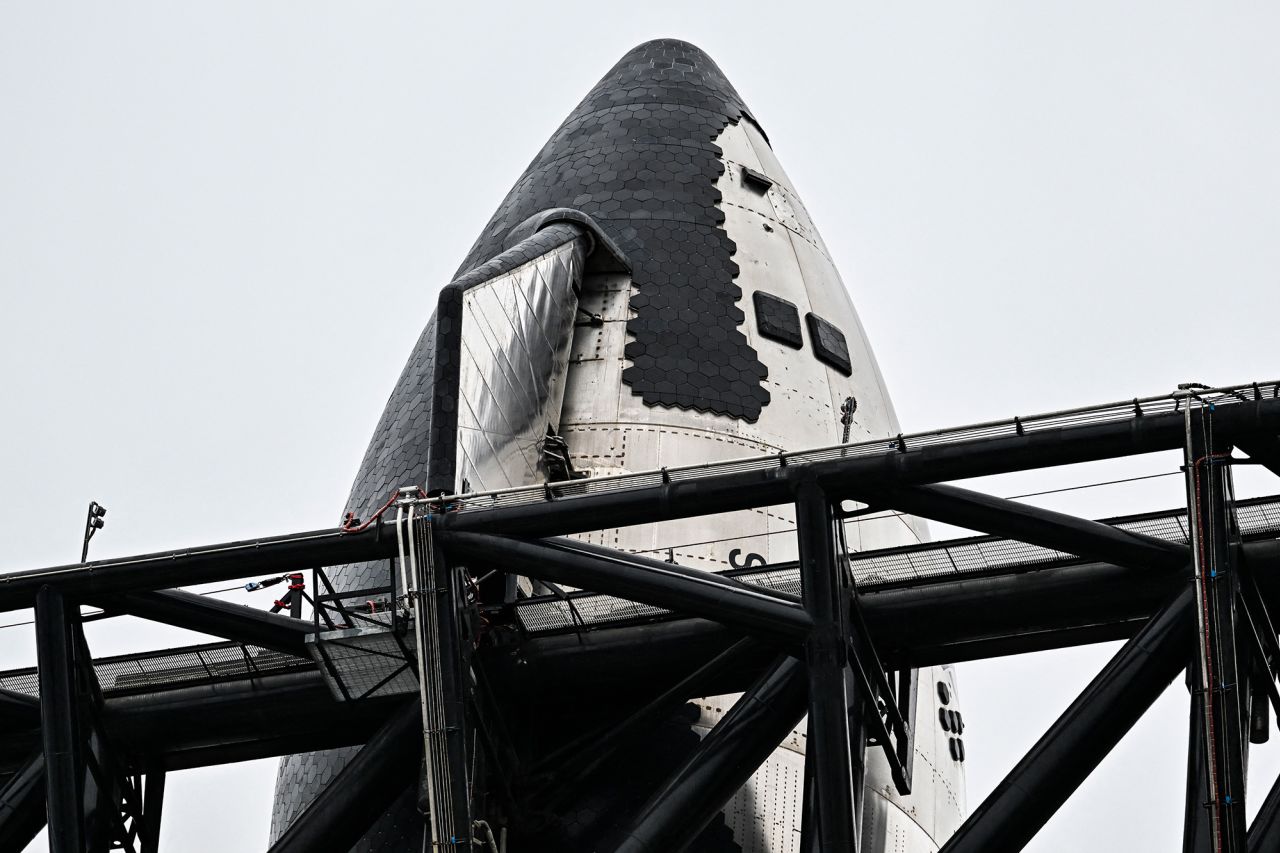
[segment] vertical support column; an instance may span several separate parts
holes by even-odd
[[[1248,666],[1241,668],[1236,646],[1240,583],[1234,553],[1235,526],[1232,510],[1229,447],[1213,439],[1211,405],[1187,410],[1186,475],[1197,611],[1199,683],[1195,686],[1202,694],[1204,748],[1201,766],[1207,782],[1210,829],[1209,848],[1218,853],[1242,853],[1246,848],[1245,787]]]
[[[412,601],[422,721],[424,760],[418,807],[427,816],[433,850],[471,851],[471,810],[465,730],[465,699],[468,687],[463,658],[462,606],[464,601],[458,571],[450,567],[435,537],[432,515],[414,515],[418,505],[411,499],[401,501],[397,517],[397,531],[406,579],[406,591]]]
[[[847,675],[847,595],[837,562],[833,515],[827,497],[816,481],[802,480],[796,488],[797,531],[804,604],[815,624],[805,647],[809,687],[807,761],[812,761],[815,826],[817,830],[817,849],[826,853],[847,853],[860,849],[860,829],[856,809],[853,746],[850,735],[850,713],[862,714],[862,703]],[[858,755],[857,768],[861,768],[862,755]]]
[[[153,769],[146,774],[143,798],[142,829],[140,836],[142,853],[158,853],[166,775],[164,771]]]
[[[817,819],[816,815],[817,805],[814,777],[814,754],[812,749],[806,749],[803,775],[800,853],[818,853],[818,831],[816,823]]]
[[[868,727],[865,714],[870,712],[868,700],[870,695],[861,691],[850,668],[846,668],[847,719],[849,732],[850,773],[853,798],[853,833],[854,845],[851,850],[855,851],[860,850],[868,735]]]
[[[907,736],[899,739],[897,745],[899,761],[905,772],[908,785],[913,782],[913,775],[919,689],[919,671],[915,669],[905,669],[898,672],[896,694],[899,712],[907,724]]]
[[[289,590],[290,617],[296,619],[301,619],[302,615],[303,595],[303,591],[305,588],[305,576],[301,573],[295,573],[290,576],[289,581],[290,585]]]
[[[458,850],[471,850],[472,827],[469,770],[471,766],[466,753],[466,698],[468,691],[467,667],[465,663],[466,649],[462,628],[465,597],[459,570],[449,564],[442,549],[432,535],[434,519],[430,515],[423,521],[428,529],[428,545],[432,550],[428,565],[432,571],[429,581],[438,600],[436,632],[440,658],[444,731],[444,748],[453,771],[449,784],[451,788],[452,823],[458,833],[453,842]]]
[[[1205,764],[1206,745],[1204,733],[1205,729],[1204,695],[1199,664],[1194,660],[1187,670],[1187,684],[1189,691],[1189,708],[1187,769],[1183,842],[1182,848],[1185,853],[1201,853],[1212,849],[1213,840],[1210,811],[1211,805],[1208,788],[1208,776]]]
[[[83,853],[85,837],[83,806],[84,756],[79,737],[79,711],[76,699],[73,631],[70,612],[60,592],[49,586],[43,586],[37,595],[35,611],[42,741],[46,771],[46,802],[51,853]]]

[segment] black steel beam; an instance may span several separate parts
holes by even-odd
[[[854,701],[848,708],[848,719],[850,750],[850,775],[852,780],[853,808],[855,832],[851,851],[861,850],[861,838],[863,826],[866,762],[870,714],[879,712],[870,710],[870,705],[858,691],[856,687],[850,686],[848,694]],[[821,818],[823,798],[819,796],[816,805],[819,836],[816,840],[818,850],[835,850],[826,844],[821,834],[823,823]]]
[[[343,703],[334,699],[319,672],[273,674],[237,681],[107,698],[102,721],[127,768],[134,772],[186,769],[363,743],[384,721],[400,696]],[[40,731],[25,731],[0,738],[0,773],[15,772],[26,760],[29,752],[40,748]]]
[[[362,744],[381,725],[402,696],[343,702],[334,700],[319,671],[282,674],[140,694],[106,698],[102,719],[120,758],[131,772],[179,770]],[[40,731],[34,730],[0,736],[0,773],[17,772],[31,751],[40,749]]]
[[[1204,758],[1206,747],[1204,732],[1204,694],[1200,687],[1199,665],[1193,661],[1187,672],[1187,680],[1189,691],[1189,711],[1187,753],[1187,762],[1182,853],[1207,853],[1212,850],[1212,832],[1209,809],[1210,805],[1209,788]]]
[[[801,794],[801,821],[799,847],[800,853],[820,853],[816,813],[816,803],[817,797],[814,788],[814,759],[806,752],[803,765],[803,778]]]
[[[1268,742],[1270,735],[1270,711],[1280,715],[1280,692],[1275,684],[1280,672],[1280,647],[1276,628],[1255,577],[1250,573],[1252,568],[1238,557],[1236,563],[1242,567],[1240,587],[1240,611],[1245,620],[1242,629],[1246,643],[1254,653],[1252,675],[1250,679],[1250,742],[1256,744]]]
[[[861,815],[861,803],[856,794],[861,788],[865,769],[863,759],[866,743],[873,740],[880,746],[899,794],[905,796],[911,794],[913,755],[912,715],[903,714],[901,690],[903,681],[896,685],[891,684],[866,627],[855,596],[849,620],[852,630],[848,638],[849,672],[852,677],[847,693],[862,700],[849,706],[849,723],[851,735],[851,755],[854,765],[855,813]],[[909,676],[905,681],[915,690],[915,680]]]
[[[45,800],[45,767],[42,753],[35,753],[0,791],[0,851],[23,851],[46,824]]]
[[[162,770],[152,770],[146,773],[140,831],[141,853],[158,853],[166,779],[166,773]]]
[[[421,712],[426,737],[434,742],[445,762],[435,770],[436,777],[433,787],[441,818],[448,811],[447,819],[433,821],[439,829],[441,843],[459,850],[470,850],[472,770],[467,757],[468,730],[478,721],[467,719],[466,710],[469,697],[470,645],[464,638],[466,632],[463,626],[467,606],[462,569],[447,558],[437,538],[432,535],[432,521],[428,518],[424,535],[418,538],[420,558],[418,588],[419,601],[425,604],[426,596],[435,597],[436,624],[419,626],[417,647],[421,653],[434,647],[437,659],[423,658],[428,676],[424,683],[431,687],[431,669],[436,668],[438,676],[434,701],[439,703],[438,730],[432,730],[425,708]],[[426,615],[430,610],[422,606],[418,612]]]
[[[178,770],[362,743],[381,725],[400,697],[344,702],[335,700],[319,672],[272,675],[221,684],[202,685],[162,692],[107,698],[103,721],[123,754],[135,756],[143,770]]]
[[[111,612],[127,614],[266,648],[301,657],[309,657],[305,640],[314,627],[311,623],[180,590],[167,590],[154,592],[139,592],[95,599],[90,602]]]
[[[940,576],[916,581],[913,585],[859,590],[859,604],[879,653],[890,668],[916,667],[1024,652],[1132,636],[1156,610],[1188,582],[1189,571],[1153,576],[1152,572],[1099,563],[1081,564],[1004,574]]]
[[[837,560],[834,516],[826,495],[815,481],[801,481],[796,491],[796,529],[804,604],[814,624],[805,643],[808,683],[808,748],[813,753],[812,790],[817,799],[815,810],[818,850],[845,853],[859,850],[860,830],[855,799],[861,781],[855,786],[853,748],[850,739],[850,713],[860,714],[865,697],[857,695],[857,687],[847,679],[849,591]]]
[[[476,651],[478,664],[486,673],[486,679],[511,697],[508,701],[558,706],[562,702],[572,705],[566,697],[587,684],[602,691],[610,702],[643,703],[676,680],[695,671],[702,662],[722,653],[742,637],[741,633],[706,619],[680,619],[666,622],[532,638],[510,646],[483,646]],[[768,659],[768,655],[747,661],[743,668],[729,671],[706,683],[699,681],[691,697],[740,692],[756,678]]]
[[[64,595],[83,600],[122,593],[164,589],[259,575],[274,574],[390,557],[396,553],[396,537],[391,528],[376,524],[353,534],[336,529],[321,530],[63,566],[0,575],[0,611],[31,607],[41,586],[56,586]]]
[[[545,581],[566,584],[674,610],[689,615],[716,620],[741,629],[796,641],[806,636],[813,620],[793,598],[722,576],[570,540],[557,539],[529,542],[501,536],[472,533],[441,532],[437,537],[448,554],[456,561],[484,566]]]
[[[59,590],[45,586],[37,594],[35,611],[41,715],[41,732],[46,773],[46,799],[51,853],[82,853],[86,840],[83,803],[86,768],[79,724],[80,713],[75,682],[75,648],[72,619],[76,609],[68,608]]]
[[[40,722],[39,701],[33,697],[20,693],[0,688],[0,731],[10,731],[15,729],[32,728],[38,727]]]
[[[615,853],[678,853],[685,850],[799,722],[805,713],[806,678],[803,665],[791,657],[782,657],[737,701],[721,721],[714,726],[689,759],[641,811],[628,830]]]
[[[1025,542],[1093,560],[1131,567],[1170,571],[1180,570],[1189,563],[1191,555],[1187,546],[1117,528],[1109,525],[949,485],[920,485],[868,490],[859,494],[859,499],[956,526]]]
[[[1238,437],[1235,441],[1236,446],[1254,461],[1262,465],[1276,475],[1280,477],[1280,438],[1276,435],[1254,434]]]
[[[918,579],[914,585],[859,591],[860,606],[886,668],[899,669],[1033,652],[1097,642],[1131,639],[1168,599],[1191,582],[1189,570],[1180,577],[1093,563],[981,576],[945,576]],[[513,647],[480,649],[485,668],[529,701],[548,702],[587,681],[597,690],[641,702],[735,641],[739,635],[719,624],[699,619],[677,619],[648,625],[602,628],[587,632],[532,637]],[[1280,542],[1255,542],[1243,545],[1240,551],[1261,583],[1280,574]],[[700,687],[702,696],[743,690],[764,658]],[[1262,593],[1273,601],[1280,591],[1267,587]]]
[[[440,524],[449,530],[500,531],[506,535],[543,537],[788,503],[796,476],[815,477],[833,500],[853,496],[869,484],[924,484],[1182,448],[1184,437],[1183,415],[1163,412],[1123,421],[1066,427],[1021,435],[922,445],[899,450],[892,441],[884,453],[834,458],[809,464],[718,474],[614,492],[598,492],[537,503],[480,509],[444,516]],[[1215,431],[1221,436],[1280,431],[1280,400],[1268,400],[1253,404],[1223,407],[1215,417]]]
[[[1138,720],[1184,666],[1193,646],[1194,595],[1187,587],[1118,652],[1055,723],[946,843],[941,853],[1000,853],[1021,850]]]
[[[888,667],[899,668],[985,655],[1009,654],[1131,636],[1180,582],[1174,579],[1153,580],[1148,573],[1094,563],[999,576],[931,579],[913,588],[886,589],[861,593],[861,608]],[[176,769],[362,742],[379,722],[378,702],[342,703],[334,701],[318,670],[107,698],[104,721],[126,754],[156,755],[162,767]],[[741,636],[719,624],[696,618],[533,638],[516,645],[481,649],[481,665],[524,701],[551,701],[558,696],[574,696],[585,682],[608,696],[643,703],[736,642]],[[769,656],[764,652],[690,686],[689,697],[741,691],[756,677]],[[38,731],[11,732],[0,741],[0,773],[15,770],[38,745]],[[1269,543],[1249,543],[1242,548],[1255,574],[1263,580],[1280,570],[1280,550]],[[272,734],[280,726],[295,733],[288,737]]]
[[[1270,789],[1248,830],[1247,843],[1247,853],[1273,853],[1280,848],[1280,779],[1277,779]]]
[[[127,779],[102,724],[103,697],[76,606],[71,628],[74,651],[74,665],[78,704],[80,709],[81,739],[87,772],[81,791],[88,848],[92,851],[106,851],[112,847],[114,841],[126,833],[122,812],[129,809],[140,812],[141,802],[129,797],[132,791],[127,784]]]
[[[1014,574],[920,581],[919,587],[873,590],[860,594],[861,608],[887,665],[894,669],[999,654],[1010,654],[1132,636],[1158,606],[1158,600],[1184,582],[1175,578],[1154,580],[1149,573],[1113,566],[1086,564]],[[354,703],[335,702],[318,670],[108,698],[104,717],[113,738],[122,738],[125,754],[155,754],[162,767],[172,770],[363,742],[381,718],[378,701]],[[740,639],[740,634],[708,620],[688,619],[527,639],[510,647],[481,649],[481,666],[527,701],[548,702],[561,695],[575,695],[585,682],[604,693],[641,704]],[[738,692],[750,684],[769,657],[764,651],[691,686],[691,696]],[[14,771],[38,745],[38,731],[13,731],[0,742],[0,771]],[[1280,570],[1280,549],[1269,543],[1248,543],[1242,548],[1255,574],[1264,579]]]
[[[1204,693],[1205,740],[1204,769],[1208,783],[1210,825],[1214,846],[1222,853],[1244,853],[1247,844],[1246,795],[1248,680],[1251,667],[1237,652],[1238,608],[1241,580],[1233,540],[1236,527],[1232,517],[1229,448],[1214,439],[1216,418],[1203,408],[1189,421],[1186,454],[1187,486],[1192,545],[1197,557],[1196,579],[1199,642],[1197,656],[1203,680],[1195,687]]]
[[[815,477],[833,499],[852,494],[872,482],[894,485],[923,484],[1180,448],[1185,436],[1181,413],[1161,413],[1121,421],[1065,427],[1011,436],[886,449],[885,453],[833,458],[819,462],[718,474],[614,492],[596,492],[539,503],[471,510],[443,515],[438,523],[445,529],[480,532],[501,531],[504,535],[542,537],[789,503],[796,476]],[[0,611],[30,607],[41,585],[57,585],[66,595],[84,597],[169,588],[267,573],[277,573],[386,558],[396,554],[395,536],[388,526],[376,523],[358,534],[331,529],[0,575]],[[1280,398],[1221,408],[1215,416],[1215,434],[1224,439],[1280,432]]]
[[[1030,651],[1131,636],[1159,606],[1158,599],[1176,588],[1178,579],[1154,579],[1147,573],[1094,563],[1006,575],[922,580],[915,588],[884,589],[860,594],[863,610],[887,666],[895,668]],[[378,704],[334,702],[318,671],[107,698],[106,723],[114,737],[123,737],[123,755],[157,755],[161,767],[179,769],[362,742],[382,719]],[[602,629],[575,635],[533,637],[513,647],[482,649],[483,667],[526,701],[550,701],[559,694],[570,695],[585,683],[607,695],[643,703],[741,638],[734,631],[707,620],[682,619],[648,625]],[[763,654],[690,689],[690,696],[738,692],[748,686],[768,657]],[[39,731],[11,732],[0,740],[0,772],[16,771],[39,745]],[[1240,550],[1260,583],[1280,574],[1280,542],[1247,543]],[[290,729],[292,736],[275,735],[278,726]],[[1265,587],[1263,594],[1273,601],[1275,590]]]
[[[414,780],[422,757],[421,738],[422,713],[414,700],[402,705],[292,823],[270,848],[269,853],[308,853],[319,850],[346,850],[354,847],[372,824]]]

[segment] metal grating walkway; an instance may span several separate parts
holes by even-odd
[[[850,559],[855,578],[866,589],[944,575],[1016,570],[1023,568],[1036,568],[1078,561],[1074,555],[1013,540],[990,536],[979,536],[882,550],[855,555]],[[1185,509],[1105,519],[1101,521],[1117,528],[1181,544],[1189,543]],[[1280,537],[1280,495],[1237,501],[1236,512],[1242,538],[1246,541]]]
[[[260,647],[232,642],[222,642],[95,659],[94,668],[104,696],[111,697],[213,683],[222,683],[290,672],[309,671],[316,668],[310,659],[296,657]],[[35,667],[0,672],[0,688],[33,696],[39,696],[38,673]]]

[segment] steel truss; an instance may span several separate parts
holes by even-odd
[[[901,794],[911,790],[913,667],[1113,639],[1127,643],[945,846],[944,852],[1021,850],[1180,672],[1187,671],[1190,690],[1185,851],[1263,851],[1280,846],[1280,781],[1271,789],[1252,827],[1244,826],[1247,744],[1267,738],[1271,713],[1280,713],[1280,647],[1273,615],[1280,599],[1280,543],[1273,535],[1245,542],[1236,523],[1230,466],[1250,461],[1280,472],[1280,384],[1201,391],[833,449],[511,492],[400,502],[401,522],[306,533],[0,576],[0,610],[35,607],[39,694],[0,688],[0,847],[19,850],[48,819],[51,851],[157,850],[165,771],[348,744],[364,745],[272,850],[346,849],[409,786],[427,781],[422,800],[451,810],[435,817],[440,849],[486,850],[495,832],[530,839],[531,814],[574,801],[595,770],[663,725],[692,697],[742,691],[731,711],[636,806],[593,829],[608,849],[632,852],[685,849],[805,714],[809,728],[802,849],[807,853],[858,849],[864,750],[882,748]],[[1182,450],[1186,459],[1188,540],[1174,541],[955,488],[944,481],[1163,450]],[[599,529],[784,504],[796,505],[799,596],[741,575],[717,575],[557,537]],[[1049,565],[953,573],[864,588],[856,582],[839,523],[850,500],[933,518],[1063,553]],[[197,629],[238,642],[244,660],[172,686],[103,689],[80,630],[80,604]],[[211,601],[170,587],[270,573],[282,576],[369,559],[406,567],[402,586],[337,594],[317,570],[312,622]],[[398,697],[335,698],[336,664],[317,669],[308,655],[330,633],[362,621],[391,632],[424,686],[420,704]],[[575,619],[568,632],[539,634],[521,629],[509,584],[472,582],[496,572],[539,580]],[[632,601],[648,615],[625,624],[588,624],[575,609],[585,601],[561,585]],[[587,689],[616,719],[591,732],[535,725],[580,702]],[[389,614],[361,617],[352,598],[380,596],[395,605]],[[300,615],[304,589],[299,577],[276,609]]]

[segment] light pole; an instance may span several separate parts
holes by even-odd
[[[86,562],[89,543],[95,532],[104,526],[103,518],[106,514],[106,508],[92,500],[89,504],[83,541],[81,563]]]

